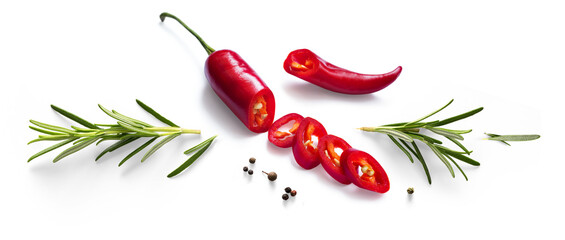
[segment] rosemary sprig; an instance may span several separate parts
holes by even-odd
[[[28,162],[40,156],[69,144],[73,145],[63,151],[52,160],[56,162],[72,154],[81,150],[94,143],[98,144],[103,141],[115,140],[116,142],[105,149],[95,158],[96,161],[106,154],[131,143],[141,138],[151,138],[129,154],[117,165],[120,166],[126,161],[147,147],[156,140],[162,137],[162,139],[150,148],[141,159],[142,162],[146,160],[164,145],[182,134],[200,134],[200,130],[189,129],[181,128],[139,100],[136,100],[139,106],[162,122],[168,125],[167,127],[156,127],[142,121],[124,115],[114,110],[109,110],[100,105],[99,108],[110,117],[114,118],[117,122],[113,124],[94,124],[76,115],[56,106],[51,105],[52,109],[63,116],[81,125],[86,128],[74,126],[67,128],[30,120],[30,129],[34,130],[42,134],[35,139],[31,140],[28,144],[41,141],[59,141],[59,142],[38,152],[29,158]],[[187,167],[199,157],[210,145],[214,137],[205,141],[208,144],[198,145],[201,150],[190,159],[190,163],[181,165],[175,175],[179,173]]]
[[[417,144],[416,140],[426,145],[443,163],[448,169],[453,178],[455,176],[452,164],[454,164],[467,181],[468,179],[466,175],[455,159],[474,166],[479,166],[480,163],[470,158],[471,151],[464,147],[460,141],[464,140],[463,134],[471,132],[471,130],[457,130],[440,127],[450,123],[458,121],[474,115],[484,109],[482,107],[442,120],[424,122],[422,121],[434,115],[449,106],[454,101],[452,100],[439,109],[414,121],[389,124],[378,127],[363,127],[358,129],[365,131],[382,133],[388,135],[392,142],[406,154],[411,162],[414,163],[414,159],[412,155],[421,163],[427,177],[429,184],[431,184],[431,177],[427,165]],[[458,151],[445,147],[441,141],[422,132],[423,128],[437,135],[442,136],[452,142],[463,151]]]
[[[490,140],[499,141],[509,146],[511,145],[507,142],[510,141],[530,141],[535,140],[540,138],[540,135],[535,134],[525,135],[501,135],[489,133],[485,133],[485,135],[490,136],[485,140]]]

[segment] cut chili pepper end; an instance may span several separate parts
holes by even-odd
[[[254,126],[257,127],[261,126],[264,124],[264,120],[268,117],[267,109],[267,105],[265,100],[263,96],[259,96],[256,101],[253,105],[253,109],[252,112],[254,115]]]

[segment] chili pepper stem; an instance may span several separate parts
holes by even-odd
[[[165,12],[164,12],[160,14],[160,18],[163,23],[166,17],[169,17],[176,20],[178,22],[186,29],[195,37],[197,38],[197,39],[201,44],[204,48],[208,54],[209,55],[216,51],[206,43],[198,34],[188,27],[185,23],[175,16],[169,13]]]

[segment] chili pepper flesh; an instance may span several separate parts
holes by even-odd
[[[332,135],[326,135],[320,139],[318,146],[320,158],[321,166],[325,169],[327,173],[337,181],[343,184],[350,184],[351,182],[344,172],[342,164],[342,156],[343,152],[352,147],[344,140],[336,136]],[[336,151],[341,149],[341,154]]]
[[[276,120],[271,126],[268,133],[268,137],[269,141],[275,145],[282,148],[287,148],[292,146],[294,142],[295,135],[301,122],[304,118],[300,115],[295,113],[290,113]],[[288,128],[288,130],[285,129]]]
[[[315,167],[320,164],[320,157],[318,151],[318,140],[327,134],[326,130],[322,124],[313,118],[307,117],[302,120],[296,132],[295,140],[294,144],[292,148],[294,157],[296,161],[299,165],[305,169],[311,169]]]
[[[385,193],[390,189],[390,185],[388,177],[386,173],[382,167],[372,156],[365,152],[351,148],[344,151],[341,156],[342,158],[343,168],[346,175],[352,183],[361,188],[380,193]]]

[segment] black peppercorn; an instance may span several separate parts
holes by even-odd
[[[287,193],[289,193],[293,190],[289,187],[287,187],[283,190]]]
[[[289,195],[287,194],[283,194],[282,197],[282,199],[286,201],[287,200],[289,199]]]
[[[249,175],[253,175],[253,170],[249,169],[248,172]]]
[[[244,166],[243,169],[244,172],[247,172],[248,171],[248,167],[246,166]]]
[[[256,162],[256,158],[252,157],[249,159],[249,161],[252,165],[253,164]]]

